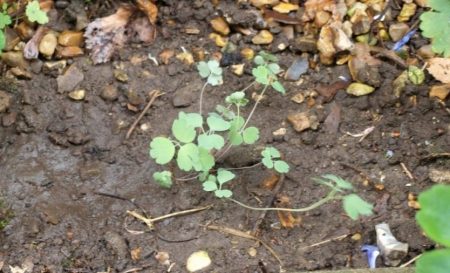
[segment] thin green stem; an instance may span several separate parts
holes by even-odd
[[[206,81],[201,90],[199,105],[199,114],[202,115],[202,110],[203,98],[203,94],[206,88],[206,87],[208,84]]]
[[[263,96],[267,89],[268,89],[269,85],[265,85],[261,93],[259,94],[257,99],[246,121],[241,129],[240,133],[242,133],[246,127],[253,115],[259,103],[263,97]]]
[[[256,167],[262,164],[262,162],[261,162],[254,164],[254,165],[242,167],[230,168],[225,168],[228,170],[235,170],[250,169]]]
[[[288,208],[276,208],[272,207],[268,208],[262,208],[254,207],[250,206],[231,198],[226,198],[233,202],[243,207],[251,210],[262,211],[277,211],[298,212],[304,212],[312,210],[332,200],[338,199],[340,197],[336,196],[337,191],[333,190],[327,195],[327,196],[320,200],[314,203],[307,207],[301,208],[296,208],[292,209]]]
[[[244,92],[251,87],[256,84],[256,80],[253,81],[253,82],[241,90],[241,92]]]

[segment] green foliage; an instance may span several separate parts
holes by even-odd
[[[247,126],[254,111],[245,119],[241,114],[241,107],[245,107],[249,102],[244,92],[250,85],[241,91],[237,91],[230,94],[225,98],[225,106],[217,105],[214,112],[209,113],[207,117],[203,117],[200,113],[190,113],[180,112],[172,124],[171,131],[173,138],[159,137],[154,138],[150,144],[150,155],[158,164],[165,165],[175,159],[178,168],[183,171],[188,172],[194,171],[199,173],[197,178],[202,181],[203,190],[213,192],[218,198],[228,198],[232,196],[232,191],[223,188],[225,184],[234,178],[235,174],[226,169],[220,168],[216,171],[212,169],[216,164],[216,154],[221,156],[233,146],[254,144],[259,140],[260,132],[258,128],[253,126]],[[276,63],[277,59],[272,55],[262,52],[254,59],[257,66],[254,71],[255,82],[265,85],[261,95],[271,85],[280,92],[285,90],[277,79],[277,74],[281,72],[281,67]],[[197,69],[201,77],[206,79],[207,83],[214,86],[222,83],[222,69],[217,61],[211,60],[207,62],[201,62],[197,63]],[[262,160],[279,173],[287,173],[290,165],[280,159],[280,153],[278,152]],[[165,187],[170,187],[172,183],[172,174],[168,172],[157,172],[154,176],[155,181]]]
[[[423,83],[425,79],[425,74],[423,70],[415,66],[411,66],[413,65],[409,66],[407,72],[408,78],[410,82],[416,85],[419,85]]]
[[[450,186],[446,185],[437,185],[420,194],[418,199],[421,209],[416,215],[417,222],[423,230],[427,236],[442,246],[446,247],[446,249],[434,250],[426,253],[416,262],[416,273],[426,273],[430,272],[437,273],[444,273],[449,272],[450,266]]]
[[[344,210],[349,217],[354,220],[358,219],[360,216],[369,215],[373,215],[373,205],[365,201],[356,194],[352,193],[346,194],[346,192],[353,190],[353,185],[349,182],[342,178],[332,174],[327,174],[322,176],[319,178],[313,178],[313,180],[320,184],[324,185],[330,188],[334,191],[339,193],[342,196],[340,197],[343,201],[343,206]]]
[[[49,19],[46,13],[40,9],[39,1],[38,0],[34,0],[34,1],[28,3],[25,12],[27,17],[30,21],[31,22],[36,22],[39,24],[44,24],[48,23]]]
[[[205,62],[203,61],[198,63],[197,68],[201,77],[203,78],[207,78],[207,83],[212,85],[213,86],[221,85],[223,83],[222,74],[222,68],[220,67],[218,62],[214,60],[209,60],[211,61]]]
[[[168,171],[164,171],[160,172],[155,172],[153,175],[153,179],[162,187],[166,188],[170,188],[172,185],[172,173]]]
[[[446,57],[450,57],[450,2],[447,0],[428,0],[427,3],[433,9],[423,13],[420,17],[421,22],[420,27],[423,36],[431,39],[432,43],[432,49],[435,53],[442,54]]]
[[[262,157],[263,155],[262,161],[263,165],[270,169],[276,169],[274,170],[280,173],[287,173],[289,170],[289,165],[284,161],[280,159],[281,155],[279,151],[276,148],[272,147],[266,147],[261,153]]]
[[[35,0],[28,3],[25,10],[25,14],[30,22],[36,22],[39,24],[45,24],[49,21],[48,17],[46,13],[40,9],[39,1]],[[0,17],[0,53],[5,47],[6,43],[6,39],[4,29],[12,23],[12,19],[8,12],[8,6],[6,2],[1,6]]]
[[[175,147],[171,141],[170,139],[163,137],[155,137],[150,144],[150,156],[159,164],[166,164],[171,161],[175,153]]]

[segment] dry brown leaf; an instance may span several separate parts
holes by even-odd
[[[141,257],[142,249],[139,247],[136,248],[131,250],[130,253],[131,257],[133,261],[137,261],[141,259]]]
[[[323,98],[324,96],[324,102],[328,102],[332,100],[336,94],[340,89],[346,89],[350,83],[350,81],[339,80],[329,85],[319,84],[315,89]]]
[[[293,216],[291,212],[283,211],[277,211],[278,216],[280,220],[281,225],[285,228],[291,229],[300,224],[301,220],[300,216],[297,218]],[[276,206],[280,208],[286,208],[291,207],[291,205],[289,197],[282,195],[277,197]]]
[[[337,133],[339,128],[341,117],[341,109],[339,105],[335,103],[334,102],[331,106],[330,112],[324,122],[324,124],[325,128],[328,133],[333,134]]]
[[[151,24],[155,24],[157,19],[158,9],[157,7],[152,1],[148,0],[137,0],[136,2],[139,9],[144,12],[147,16]]]
[[[155,259],[162,265],[170,266],[170,256],[168,252],[160,251],[155,255]]]
[[[164,49],[159,55],[159,57],[163,63],[167,65],[172,57],[175,55],[175,51],[171,49]]]
[[[276,186],[279,180],[279,176],[274,173],[273,173],[265,179],[262,183],[262,186],[264,189],[271,190]]]
[[[94,63],[95,64],[108,62],[117,48],[120,48],[124,45],[127,38],[125,34],[125,28],[133,12],[132,7],[130,6],[122,6],[113,14],[106,17],[96,19],[87,26],[84,36],[86,39],[86,48],[91,50],[91,57]]]
[[[428,61],[429,65],[427,68],[428,72],[436,79],[442,82],[443,83],[450,83],[450,58],[432,58]]]

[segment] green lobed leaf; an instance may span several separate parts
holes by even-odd
[[[156,137],[151,141],[150,146],[150,155],[154,160],[155,158],[155,162],[162,165],[166,164],[171,161],[175,154],[175,147],[171,140],[167,138],[163,137]]]
[[[217,105],[215,110],[221,115],[225,118],[229,120],[231,120],[235,118],[236,117],[235,113],[231,110],[221,105]]]
[[[427,236],[438,243],[447,247],[450,247],[450,185],[435,185],[430,189],[420,194],[418,199],[421,209],[416,215],[416,218],[418,223],[424,231]]]
[[[207,78],[210,74],[211,73],[209,67],[207,63],[203,61],[202,61],[197,64],[197,69],[199,73],[202,78]]]
[[[314,181],[322,185],[324,185],[336,190],[341,191],[339,192],[343,191],[338,188],[332,183],[328,180],[320,179],[322,178],[312,177],[314,178],[310,178]]]
[[[286,91],[283,85],[278,81],[273,81],[271,84],[272,88],[278,92],[285,95]]]
[[[178,118],[181,119],[185,120],[189,125],[195,128],[199,128],[202,127],[203,123],[203,117],[198,113],[191,113],[179,112]]]
[[[4,28],[12,23],[11,18],[5,11],[4,13],[0,13],[0,30],[3,30]]]
[[[252,74],[255,78],[256,82],[260,83],[264,85],[268,85],[270,81],[269,80],[269,70],[264,66],[261,65],[257,67],[252,69]]]
[[[177,164],[180,169],[184,171],[191,171],[193,167],[199,160],[199,152],[198,148],[195,144],[191,143],[188,143],[182,146],[181,146],[178,152],[177,157]]]
[[[271,158],[267,157],[263,157],[262,160],[263,165],[268,168],[271,169],[274,167],[274,162]]]
[[[261,153],[261,154],[263,157],[272,158],[280,158],[281,156],[280,152],[276,148],[272,147],[266,147]]]
[[[204,192],[205,191],[214,191],[218,190],[218,187],[216,181],[216,177],[213,175],[209,175],[207,180],[202,184]]]
[[[187,143],[191,142],[195,139],[196,135],[196,132],[194,127],[190,125],[188,121],[185,119],[175,119],[172,125],[172,133],[178,141],[185,143]]]
[[[229,129],[231,125],[229,124],[231,123],[225,120],[221,117],[217,115],[210,115],[207,119],[207,123],[211,131],[225,131]]]
[[[169,171],[163,171],[161,172],[157,172],[153,173],[153,179],[162,187],[167,188],[171,188],[172,184],[172,173]]]
[[[210,154],[208,150],[202,147],[200,147],[198,148],[199,152],[199,159],[198,164],[197,164],[193,167],[196,167],[196,171],[201,171],[206,172],[213,168],[215,164],[215,160],[214,157]]]
[[[364,215],[368,216],[373,214],[372,209],[373,209],[373,205],[365,201],[355,194],[350,194],[343,197],[343,207],[346,213],[350,218],[354,220],[358,219],[359,216]]]
[[[337,176],[332,174],[325,174],[327,175],[322,175],[323,178],[330,180],[334,182],[335,182],[336,186],[341,189],[349,189],[347,190],[353,189],[353,185],[349,182],[340,177]]]
[[[245,106],[249,101],[249,100],[245,98],[245,93],[241,91],[236,91],[238,92],[233,92],[233,93],[226,97],[225,101],[230,104],[234,104],[237,106]]]
[[[0,54],[5,47],[6,43],[6,41],[5,36],[3,31],[0,30]]]
[[[237,117],[231,121],[230,122],[230,127],[228,135],[228,138],[231,144],[235,146],[242,144],[243,140],[243,138],[240,132],[241,129],[245,122],[244,118],[240,116],[238,117]]]
[[[413,65],[409,66],[407,71],[408,79],[415,85],[419,85],[423,83],[425,79],[425,74],[423,70],[415,66],[411,66]]]
[[[259,138],[259,129],[255,127],[249,127],[244,130],[242,135],[243,139],[243,141],[247,144],[254,144]]]
[[[222,74],[222,68],[220,66],[219,62],[215,60],[211,60],[207,63],[209,70],[210,70],[212,74],[214,74],[218,76],[221,76]]]
[[[448,273],[450,270],[450,249],[442,249],[440,250],[435,250],[425,253],[417,260],[416,264],[416,268],[415,273]]]
[[[284,161],[280,160],[276,160],[275,162],[274,160],[274,169],[279,173],[288,173],[289,171],[289,165]]]
[[[40,6],[39,1],[35,0],[27,4],[25,13],[30,22],[36,22],[39,24],[44,24],[48,23],[49,19],[46,13],[40,9]]]
[[[216,196],[216,197],[221,198],[230,198],[232,196],[232,192],[230,190],[224,189],[220,189],[222,190],[217,190],[214,192]]]
[[[265,63],[265,61],[263,57],[259,55],[257,55],[254,59],[254,63],[259,66],[260,65],[264,65]]]
[[[202,134],[198,136],[198,145],[208,150],[214,149],[218,150],[222,148],[224,146],[225,142],[222,136],[215,134],[208,135],[206,134]]]
[[[271,64],[267,64],[269,65],[267,66],[270,72],[275,75],[279,74],[281,71],[281,70],[280,66],[276,63],[269,63]]]
[[[223,84],[223,79],[221,75],[210,74],[210,75],[207,80],[207,82],[213,86],[217,86]]]
[[[450,6],[448,0],[429,0],[428,3],[433,9],[432,11],[428,11],[423,13],[420,17],[421,22],[420,27],[423,36],[432,39],[432,50],[438,54],[442,54],[446,57],[450,57]]]
[[[227,182],[235,178],[235,174],[230,171],[229,171],[225,169],[219,168],[217,172],[217,181],[218,181],[220,185],[222,185]]]

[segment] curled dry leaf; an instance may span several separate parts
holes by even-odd
[[[122,6],[113,14],[106,17],[96,19],[87,26],[84,36],[86,39],[86,48],[91,50],[91,57],[94,63],[95,64],[108,62],[116,49],[122,47],[126,41],[125,28],[133,12],[131,6]]]
[[[39,46],[40,42],[45,34],[48,32],[48,28],[47,28],[43,26],[39,26],[37,30],[33,36],[26,44],[23,50],[23,56],[27,59],[37,59],[39,55]]]
[[[131,257],[133,261],[139,261],[141,258],[142,249],[139,247],[136,248],[131,250],[130,253]]]
[[[281,225],[285,228],[291,229],[300,224],[301,220],[300,216],[297,218],[293,216],[291,212],[283,211],[277,211],[278,216],[280,220]],[[277,197],[276,206],[280,208],[287,208],[291,207],[291,203],[289,197],[282,195]]]
[[[436,79],[442,82],[443,83],[450,83],[450,58],[433,58],[428,61],[429,65],[427,68],[428,72]]]
[[[155,24],[157,19],[158,9],[157,7],[152,1],[148,0],[137,0],[136,2],[139,9],[145,13],[149,20],[151,24]]]
[[[274,173],[271,173],[271,175],[265,178],[263,182],[262,183],[262,187],[265,189],[272,190],[277,184],[279,180],[279,176]]]

